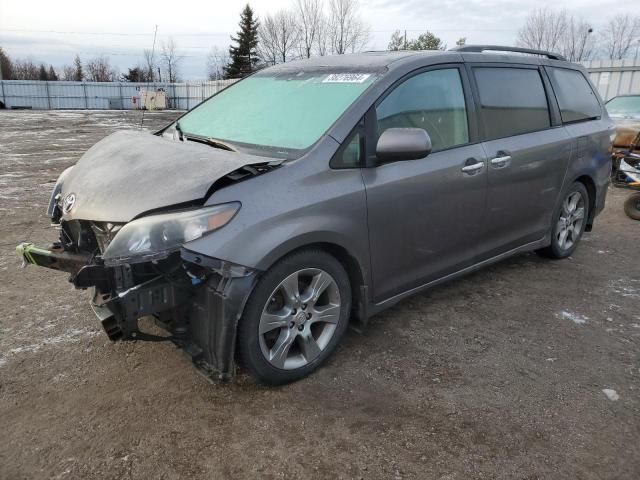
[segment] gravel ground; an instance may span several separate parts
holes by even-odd
[[[114,130],[139,125],[140,113],[130,112],[0,112],[0,470],[0,478],[278,478],[561,479],[636,479],[640,477],[640,264],[636,256],[640,225],[623,215],[624,192],[610,190],[607,208],[571,259],[550,262],[528,253],[412,298],[373,318],[365,334],[349,333],[338,352],[314,376],[282,388],[263,388],[242,374],[235,384],[210,384],[193,369],[188,359],[168,343],[110,343],[90,310],[86,292],[74,290],[64,274],[31,267],[22,271],[12,249],[17,242],[29,239],[41,244],[55,239],[44,212],[55,177],[93,143]],[[152,129],[169,121],[176,113],[152,113],[145,117],[145,126]]]

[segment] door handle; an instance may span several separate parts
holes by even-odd
[[[484,167],[484,162],[480,161],[476,161],[475,163],[470,163],[468,162],[473,161],[473,159],[469,159],[465,165],[461,168],[462,172],[472,174],[480,170]]]
[[[491,165],[497,168],[501,168],[507,166],[511,160],[511,156],[505,152],[498,152],[498,156],[490,160]]]

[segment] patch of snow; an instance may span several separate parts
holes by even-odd
[[[612,401],[616,401],[620,398],[618,394],[615,390],[611,389],[603,389],[602,392],[606,395],[608,399]]]
[[[625,297],[640,299],[640,280],[636,279],[623,279],[613,280],[609,282],[609,287],[613,292]]]
[[[556,313],[556,317],[561,319],[570,320],[576,324],[580,325],[585,324],[589,319],[589,317],[582,315],[567,310],[563,310],[558,313]]]
[[[93,331],[86,329],[74,329],[56,336],[44,338],[40,342],[19,346],[8,350],[6,355],[0,357],[0,367],[5,365],[10,357],[27,353],[35,353],[49,346],[75,342],[79,341],[84,338],[90,338],[101,334],[99,331]]]

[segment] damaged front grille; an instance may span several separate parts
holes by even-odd
[[[60,221],[60,241],[66,251],[96,254],[104,254],[109,244],[113,239],[123,224],[119,224],[106,222],[95,222],[83,220]]]
[[[110,243],[121,228],[122,228],[123,224],[119,224],[107,222],[91,222],[91,226],[99,248],[101,255],[105,252]]]

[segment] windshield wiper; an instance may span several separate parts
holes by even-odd
[[[212,147],[234,152],[239,151],[234,146],[230,144],[220,140],[214,138],[197,136],[185,133],[180,131],[183,141],[193,141],[201,143],[212,146]]]

